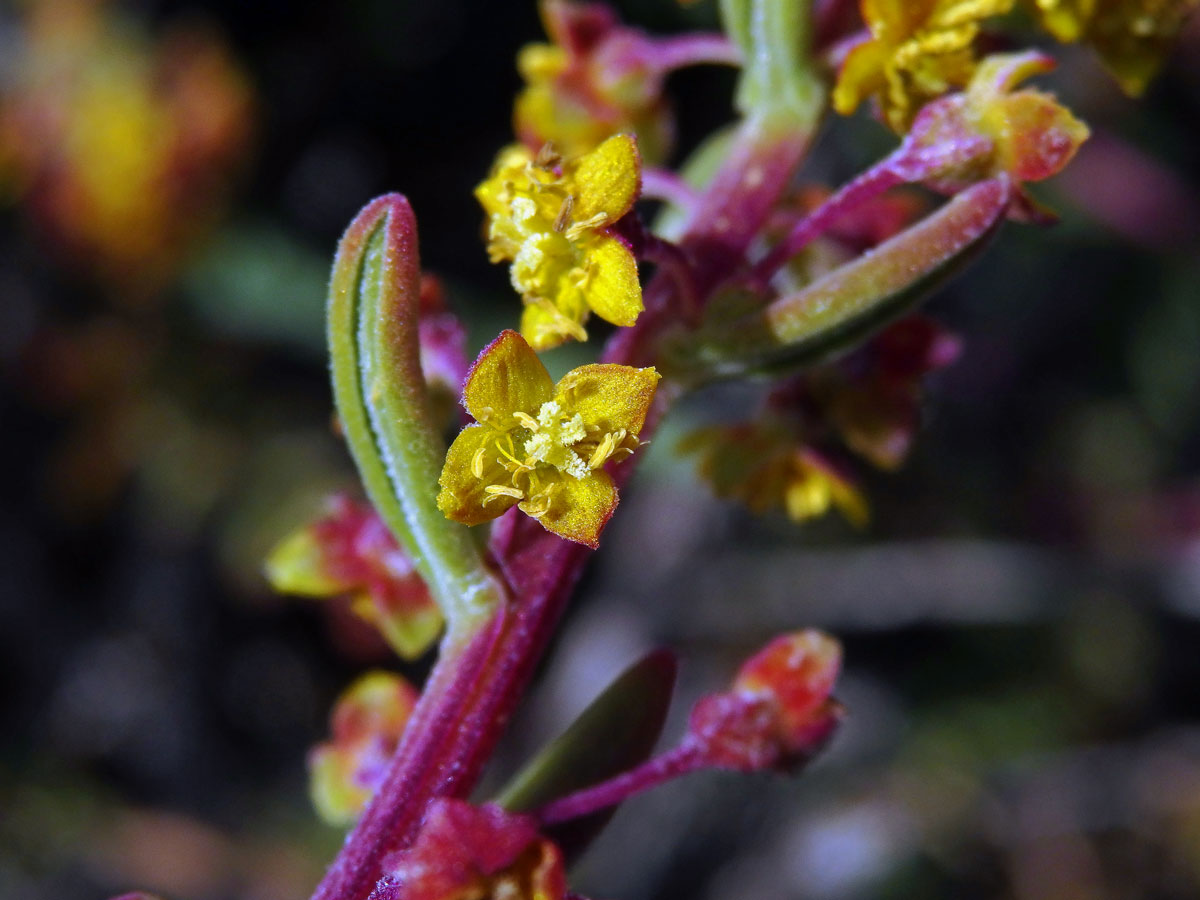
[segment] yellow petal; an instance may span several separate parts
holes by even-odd
[[[587,341],[587,332],[581,323],[551,304],[536,301],[525,304],[520,325],[522,335],[536,351],[543,351],[551,349],[570,339],[581,341]]]
[[[370,798],[369,792],[353,782],[355,760],[348,753],[329,746],[321,746],[313,751],[309,759],[310,778],[309,787],[311,801],[321,819],[332,826],[345,826],[353,823]]]
[[[890,49],[878,41],[867,41],[854,47],[846,57],[839,72],[832,99],[834,110],[843,115],[849,115],[857,108],[864,98],[883,89],[885,84],[884,67],[890,54]]]
[[[507,474],[497,461],[494,445],[497,434],[492,428],[482,425],[468,425],[456,438],[449,449],[439,481],[441,488],[437,501],[439,509],[450,519],[468,525],[475,525],[497,517],[513,505],[516,499],[502,495],[488,495],[485,490],[488,484],[509,482]],[[473,470],[479,450],[483,451],[483,477],[478,477]]]
[[[349,589],[352,585],[329,574],[324,559],[322,548],[311,527],[306,526],[287,537],[272,550],[265,563],[265,574],[272,588],[278,592],[313,598],[322,598],[337,595]]]
[[[463,391],[463,402],[469,413],[479,422],[494,421],[499,427],[508,428],[513,412],[536,413],[541,404],[552,398],[554,385],[548,373],[527,341],[515,331],[506,330],[484,349],[468,374]]]
[[[644,308],[636,260],[630,248],[619,238],[609,235],[594,235],[585,245],[588,274],[586,293],[587,304],[600,318],[619,326],[632,326]]]
[[[580,159],[575,170],[575,180],[578,191],[577,200],[571,215],[574,221],[581,222],[602,214],[607,222],[615,222],[631,209],[641,190],[641,162],[635,138],[630,135],[618,134],[609,138],[593,151]]]
[[[556,394],[564,408],[580,415],[586,424],[598,426],[603,433],[622,429],[633,434],[639,433],[654,397],[660,374],[653,368],[636,368],[615,364],[592,364],[577,368],[566,374],[557,386]]]
[[[548,530],[565,538],[588,546],[594,549],[598,546],[600,533],[611,516],[618,502],[617,490],[611,479],[606,473],[597,471],[580,480],[566,475],[556,483],[549,510],[539,517],[541,524]]]

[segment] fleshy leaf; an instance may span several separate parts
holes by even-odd
[[[760,311],[709,324],[699,332],[679,338],[668,350],[663,366],[673,376],[695,382],[809,364],[839,353],[908,310],[959,271],[980,250],[1002,220],[1013,196],[1012,182],[1004,174],[964,190],[926,218],[867,253],[838,268],[802,290],[776,300]]]
[[[662,649],[645,656],[612,682],[576,719],[565,732],[542,749],[504,788],[496,802],[508,809],[522,812],[539,808],[553,800],[632,768],[650,757],[665,722],[675,684],[676,664],[673,654]],[[569,857],[578,855],[606,823],[615,810],[608,810],[561,826],[553,832]]]
[[[415,219],[405,197],[392,193],[369,203],[348,227],[335,258],[329,293],[328,330],[335,402],[342,429],[372,504],[408,553],[452,625],[485,615],[502,602],[503,590],[483,564],[481,554],[465,528],[444,518],[437,506],[437,480],[443,456],[420,365],[419,335],[420,273]]]

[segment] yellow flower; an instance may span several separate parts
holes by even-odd
[[[525,304],[520,331],[537,351],[551,348],[568,339],[586,340],[585,322],[590,311],[620,327],[634,324],[643,307],[636,259],[628,244],[608,227],[630,211],[640,191],[640,160],[634,138],[617,134],[584,156],[566,162],[546,150],[534,157],[524,147],[512,146],[502,151],[489,178],[477,187],[476,196],[488,215],[488,251],[492,262],[511,261],[510,278]]]
[[[836,508],[853,526],[863,527],[869,519],[869,510],[865,499],[855,484],[815,451],[801,443],[786,429],[769,424],[714,426],[698,430],[685,437],[679,448],[682,452],[698,453],[699,457],[698,473],[710,484],[717,497],[736,499],[758,514],[781,508],[793,521],[800,522],[819,517]]]
[[[417,692],[403,677],[377,669],[361,676],[339,698],[331,714],[331,740],[314,748],[308,760],[310,775],[310,795],[320,817],[331,825],[346,825],[355,821],[381,782],[388,762],[401,738],[418,697]]]
[[[982,20],[1009,12],[1015,0],[861,0],[862,14],[872,36],[854,47],[848,54],[840,70],[833,96],[833,106],[840,114],[850,115],[867,96],[876,97],[886,123],[897,133],[905,132],[923,103],[967,82],[976,66],[973,46]]]
[[[990,55],[980,64],[964,95],[963,109],[969,126],[992,141],[993,150],[989,166],[991,172],[1006,172],[1020,182],[1042,180],[1062,170],[1089,135],[1089,129],[1052,95],[1029,88],[1016,90],[1017,85],[1032,76],[1053,69],[1053,60],[1035,51],[1021,53]]]
[[[529,344],[517,332],[505,331],[479,356],[464,385],[463,403],[478,423],[467,426],[450,446],[441,478],[438,505],[447,517],[471,526],[495,518],[515,505],[555,534],[594,548],[618,501],[617,488],[603,468],[607,462],[628,457],[639,445],[638,437],[660,377],[654,368],[639,369],[615,364],[589,364],[570,371],[555,385]]]
[[[618,133],[636,133],[648,158],[665,158],[672,138],[672,118],[661,94],[665,69],[655,64],[661,59],[653,42],[637,30],[623,26],[607,7],[597,4],[542,0],[539,11],[551,43],[526,44],[518,54],[517,67],[525,83],[514,104],[514,125],[520,142],[535,149],[550,141],[567,157],[579,156],[596,148],[607,138]]]
[[[1070,43],[1082,41],[1091,45],[1125,92],[1134,96],[1140,95],[1160,67],[1165,56],[1187,17],[1198,5],[1197,0],[1027,0],[1043,27],[1060,41]]]

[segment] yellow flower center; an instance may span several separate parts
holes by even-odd
[[[557,401],[548,401],[540,407],[533,433],[523,446],[528,460],[550,464],[560,471],[580,480],[587,476],[590,470],[584,460],[571,448],[587,437],[588,432],[580,414],[568,418]]]
[[[539,518],[549,510],[557,483],[564,475],[582,481],[618,454],[630,455],[640,442],[624,428],[601,434],[599,427],[585,423],[581,415],[564,409],[559,399],[543,402],[535,416],[522,411],[512,413],[513,425],[499,427],[490,452],[485,446],[477,450],[471,464],[472,473],[480,480],[495,476],[495,470],[489,471],[489,456],[504,470],[509,483],[491,482],[484,489],[488,500],[507,496],[526,503],[521,507],[529,514]]]

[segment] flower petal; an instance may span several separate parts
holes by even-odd
[[[615,222],[631,209],[641,190],[641,162],[635,137],[625,134],[617,134],[604,141],[601,145],[578,161],[575,177],[578,194],[573,216],[574,221],[584,221],[603,213],[608,223]]]
[[[505,330],[483,350],[468,375],[463,390],[463,403],[469,413],[479,422],[510,418],[514,412],[534,412],[553,395],[553,382],[534,351],[520,334],[511,330]],[[512,425],[508,420],[498,423],[504,426]]]
[[[610,477],[605,472],[595,471],[582,480],[567,476],[557,482],[549,510],[539,517],[541,524],[548,530],[562,537],[588,546],[594,549],[598,547],[600,534],[616,507],[618,500],[617,490]]]
[[[586,292],[587,303],[600,318],[619,326],[632,326],[644,308],[636,261],[632,251],[624,241],[611,235],[597,235],[586,243],[586,254],[589,277]]]
[[[587,341],[587,332],[581,323],[550,303],[530,302],[525,305],[520,322],[521,333],[535,350],[544,351],[558,346],[569,339]]]
[[[640,431],[655,394],[660,375],[654,368],[636,368],[615,364],[590,364],[575,369],[565,375],[556,387],[556,396],[561,398],[564,407],[580,414],[586,424],[599,426],[601,431],[608,432],[623,428],[634,436]]]
[[[456,438],[449,449],[439,482],[442,489],[437,498],[438,507],[449,519],[468,525],[476,525],[497,517],[517,502],[514,498],[503,495],[490,495],[484,490],[487,485],[509,481],[508,476],[496,460],[492,445],[497,433],[486,425],[468,425]],[[473,471],[475,457],[482,448],[485,453],[483,477],[477,477]]]

